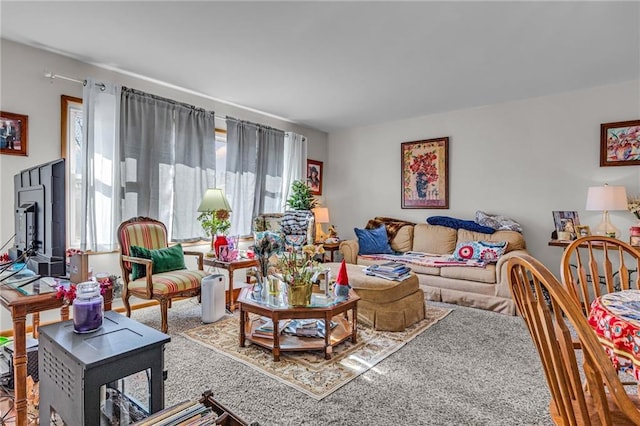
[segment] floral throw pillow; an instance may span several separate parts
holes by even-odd
[[[490,263],[495,263],[505,252],[508,242],[469,241],[465,242],[459,242],[456,246],[453,256],[456,260],[478,260]]]

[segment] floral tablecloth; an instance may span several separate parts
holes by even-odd
[[[626,290],[603,295],[592,302],[588,322],[595,331],[599,339],[616,368],[634,375],[636,380],[640,380],[640,290]]]

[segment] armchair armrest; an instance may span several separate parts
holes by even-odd
[[[198,267],[199,270],[203,270],[203,259],[204,255],[203,253],[199,251],[189,250],[185,250],[184,253],[186,255],[193,255],[197,257],[197,261]]]
[[[128,256],[123,255],[122,258],[123,261],[127,261],[133,263],[140,264],[145,266],[146,280],[146,297],[149,298],[152,296],[153,288],[153,283],[151,277],[153,273],[153,261],[150,259]],[[126,281],[128,282],[128,278]]]
[[[359,250],[359,245],[357,240],[347,240],[340,242],[339,249],[346,263],[357,264],[357,258]]]

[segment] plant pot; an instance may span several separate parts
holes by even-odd
[[[312,287],[312,283],[307,283],[300,285],[288,285],[288,290],[287,294],[288,300],[288,304],[291,306],[297,307],[307,306],[311,303]]]

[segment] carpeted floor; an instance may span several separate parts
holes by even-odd
[[[546,425],[552,424],[548,412],[549,395],[537,353],[522,319],[471,308],[432,303],[438,307],[453,308],[453,312],[380,363],[322,400],[318,401],[253,369],[181,336],[182,332],[200,325],[200,308],[195,298],[175,303],[169,314],[169,330],[172,340],[166,347],[165,360],[168,376],[165,386],[165,405],[169,406],[184,400],[198,398],[204,390],[211,389],[220,402],[249,422],[258,421],[262,426],[325,425]],[[159,307],[152,307],[132,313],[132,318],[159,329]]]
[[[402,348],[406,344],[450,313],[450,309],[434,307],[426,310],[426,318],[401,332],[393,332],[377,331],[365,326],[358,326],[357,343],[352,343],[350,339],[334,347],[331,359],[325,360],[323,351],[282,351],[279,362],[274,362],[270,351],[258,345],[250,344],[240,347],[238,343],[239,325],[239,315],[229,315],[215,323],[202,325],[186,331],[182,335],[208,348],[224,354],[233,359],[254,368],[258,374],[266,374],[318,400],[322,399],[358,376],[372,368],[381,361]],[[252,319],[259,321],[259,315],[251,315]]]

